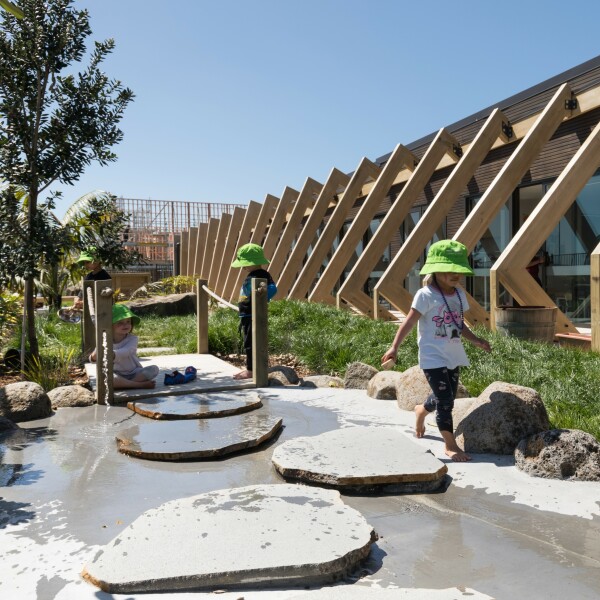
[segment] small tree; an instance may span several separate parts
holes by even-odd
[[[101,63],[114,48],[114,40],[96,42],[86,69],[76,74],[68,72],[68,68],[81,61],[86,51],[85,41],[91,33],[88,11],[74,10],[72,0],[21,0],[20,7],[25,17],[20,20],[7,13],[3,13],[0,25],[0,178],[11,185],[21,187],[27,195],[27,215],[23,236],[26,253],[21,248],[19,257],[12,261],[25,281],[25,307],[27,336],[31,354],[38,356],[38,348],[34,320],[34,279],[38,273],[41,254],[52,252],[52,236],[47,235],[47,220],[41,219],[39,212],[53,209],[56,197],[52,194],[42,201],[39,197],[55,182],[71,184],[79,178],[86,166],[95,161],[103,165],[117,159],[110,149],[123,138],[122,132],[117,126],[126,107],[133,98],[133,93],[118,81],[109,79],[100,69]],[[14,191],[8,190],[0,200],[9,205],[16,201]]]

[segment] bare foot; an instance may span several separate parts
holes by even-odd
[[[145,389],[150,389],[155,388],[156,384],[155,380],[148,380],[141,382],[136,382],[138,383],[137,387]]]
[[[451,458],[455,462],[466,462],[472,460],[470,456],[461,450],[457,446],[454,450],[447,447],[445,449],[445,454]]]
[[[252,379],[253,375],[252,371],[247,370],[243,370],[243,371],[236,373],[233,377],[233,379],[237,380]]]
[[[414,409],[416,417],[415,434],[416,438],[420,438],[424,437],[425,431],[425,419],[429,412],[421,405],[416,405]]]

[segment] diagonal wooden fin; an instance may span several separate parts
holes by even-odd
[[[205,244],[208,227],[208,223],[203,222],[199,224],[195,250],[194,265],[194,274],[197,274],[201,271]]]
[[[204,252],[204,258],[202,268],[202,272],[199,274],[202,279],[208,280],[214,254],[214,248],[220,220],[216,218],[210,218],[208,222],[208,227]]]
[[[249,243],[254,243],[260,245],[264,244],[263,243],[268,225],[276,210],[277,199],[275,196],[268,194],[263,203],[258,217],[250,238]],[[238,275],[234,285],[234,290],[240,288],[245,277],[244,272],[240,269],[237,270]]]
[[[288,220],[274,251],[269,267],[269,272],[276,282],[277,282],[299,230],[306,211],[312,208],[318,195],[322,189],[322,184],[311,178],[308,177],[292,209]]]
[[[338,193],[345,188],[350,178],[335,167],[331,172],[316,201],[293,247],[277,281],[278,298],[285,298],[293,284],[305,258],[309,248],[316,235],[330,204]]]
[[[491,295],[493,302],[498,296],[498,286],[501,282],[515,298],[522,304],[549,306],[554,306],[553,302],[537,283],[530,277],[526,270],[527,264],[546,240],[600,165],[600,123],[594,129],[532,212],[492,267],[495,277]],[[566,315],[560,312],[557,318],[557,331],[578,331]],[[493,315],[491,324],[495,326]]]
[[[364,157],[341,195],[321,234],[287,297],[295,299],[303,299],[307,294],[329,252],[334,249],[334,244],[350,211],[354,204],[356,198],[360,196],[363,184],[367,179],[376,179],[382,171],[375,163]],[[328,295],[332,300],[332,296]]]
[[[228,213],[222,213],[215,241],[215,246],[216,250],[213,254],[213,259],[208,280],[208,287],[213,291],[218,278],[218,274],[221,268],[223,256],[223,251],[226,244],[226,238],[229,232],[232,218],[232,214]]]
[[[272,219],[263,243],[263,248],[265,256],[270,260],[286,225],[289,214],[300,193],[296,190],[290,187],[286,187],[277,206],[275,213]]]
[[[380,204],[385,198],[398,173],[404,169],[413,170],[417,162],[415,155],[402,145],[398,144],[390,156],[350,226],[310,295],[308,300],[331,303],[335,301],[331,295],[334,288],[361,240]]]
[[[223,290],[230,268],[231,263],[234,259],[239,234],[245,217],[246,209],[241,207],[235,207],[226,238],[225,244],[222,253],[223,254],[220,267],[214,289],[218,296],[222,295]]]
[[[432,239],[456,201],[489,152],[496,139],[501,138],[508,141],[502,126],[509,122],[499,109],[494,109],[471,143],[463,148],[464,154],[394,258],[375,287],[376,293],[388,300],[392,306],[406,314],[410,309],[413,296],[403,287],[403,281],[427,245]],[[374,306],[375,318],[381,318],[380,305],[378,301]]]
[[[234,258],[239,247],[249,242],[259,216],[262,205],[255,201],[250,201],[247,208],[235,249]],[[222,295],[223,299],[230,300],[237,296],[238,291],[235,287],[235,283],[239,274],[239,270],[229,266],[229,270],[227,276]]]
[[[356,297],[368,278],[373,268],[380,259],[394,234],[402,224],[419,195],[429,181],[440,161],[447,154],[451,154],[458,160],[455,150],[460,145],[445,129],[441,129],[437,134],[406,184],[380,224],[338,292],[339,296],[345,300],[351,302],[350,296]],[[371,302],[367,315],[373,316],[373,307]]]

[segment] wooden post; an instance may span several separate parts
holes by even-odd
[[[206,279],[197,279],[196,285],[197,293],[197,350],[198,354],[208,354],[208,294],[202,287],[208,284]]]
[[[88,289],[92,289],[92,295],[94,292],[94,281],[90,281],[82,280],[82,292],[83,308],[81,324],[82,346],[82,352],[85,359],[87,361],[90,353],[95,349],[95,328],[89,311],[88,294]]]
[[[256,387],[268,387],[268,312],[267,279],[253,278],[251,281],[252,285],[251,289],[252,317],[252,344],[253,348],[252,359],[252,370],[254,383]]]
[[[591,351],[600,352],[600,243],[593,251],[590,258],[590,297],[591,319],[591,334],[592,338],[591,345]]]
[[[112,280],[105,281],[95,281],[95,292],[94,296],[95,314],[96,362],[96,399],[98,404],[112,404],[114,399],[113,357],[112,312]]]

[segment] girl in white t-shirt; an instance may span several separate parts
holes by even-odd
[[[458,385],[460,367],[470,365],[462,344],[461,336],[487,352],[491,351],[489,343],[473,334],[464,322],[464,313],[469,309],[465,293],[459,286],[460,276],[465,275],[474,275],[468,261],[467,248],[462,244],[452,240],[443,240],[431,245],[421,274],[426,276],[423,282],[424,286],[415,295],[410,311],[399,328],[391,346],[382,358],[382,363],[396,358],[398,348],[417,322],[418,328],[419,364],[423,371],[433,392],[423,404],[415,406],[416,420],[416,437],[423,437],[425,432],[425,416],[436,409],[436,422],[445,443],[445,452],[453,461],[462,462],[470,460],[469,456],[458,447],[454,435],[452,412]]]

